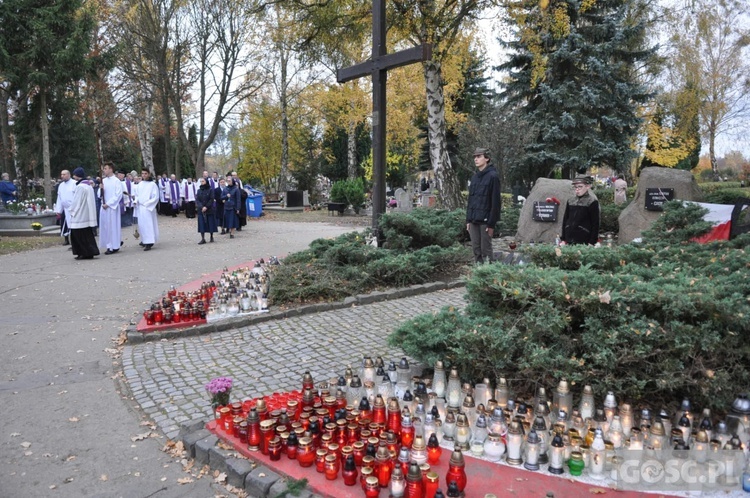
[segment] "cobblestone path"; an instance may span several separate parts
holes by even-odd
[[[399,359],[404,353],[398,348],[389,348],[386,343],[387,336],[402,322],[419,314],[434,312],[447,305],[463,306],[465,289],[457,288],[422,295],[269,322],[208,335],[125,346],[122,357],[123,373],[135,400],[170,440],[178,436],[180,422],[211,416],[211,407],[204,386],[212,377],[227,376],[233,379],[232,399],[237,400],[299,388],[303,371],[309,370],[317,381],[332,378],[342,374],[347,365],[358,367],[363,355],[382,356],[386,362]]]

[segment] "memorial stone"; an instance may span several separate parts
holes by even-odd
[[[559,180],[543,178],[538,178],[521,210],[515,241],[528,243],[532,242],[554,243],[556,238],[562,231],[562,221],[567,200],[575,195],[570,180]],[[560,204],[546,202],[549,197],[559,200]],[[501,219],[503,215],[501,211]]]
[[[692,174],[688,171],[657,167],[650,167],[642,169],[634,198],[619,216],[619,243],[628,243],[641,236],[642,232],[650,227],[662,214],[660,210],[651,210],[659,207],[669,195],[670,190],[673,199],[689,201],[702,201],[702,192]]]
[[[303,191],[296,190],[286,191],[286,207],[289,208],[299,207],[303,207]]]
[[[396,212],[411,212],[413,207],[412,202],[412,197],[409,192],[400,188],[395,191],[395,198],[397,202]]]

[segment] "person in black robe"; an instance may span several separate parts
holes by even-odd
[[[198,230],[201,235],[201,240],[198,244],[205,244],[205,234],[207,231],[210,235],[210,242],[214,242],[213,234],[217,232],[217,228],[214,205],[214,192],[210,187],[205,178],[200,178],[198,191],[196,193],[196,197],[195,204],[197,212],[198,224]]]

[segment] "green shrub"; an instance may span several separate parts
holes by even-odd
[[[273,268],[273,282],[269,297],[274,305],[281,306],[292,303],[339,300],[345,297],[381,288],[405,286],[457,276],[470,261],[470,250],[458,242],[465,237],[465,213],[426,209],[405,213],[389,213],[381,218],[380,227],[386,237],[388,248],[376,248],[368,244],[369,231],[346,233],[334,239],[316,239],[307,250],[291,254],[284,259],[284,264]]]
[[[708,203],[733,205],[741,198],[746,198],[750,197],[750,189],[733,188],[731,189],[719,189],[705,195],[702,201]]]
[[[627,205],[628,203],[620,205],[612,204],[600,204],[600,233],[609,232],[619,232],[619,224],[618,219],[620,214]]]
[[[594,193],[599,201],[601,206],[614,204],[614,188],[595,188]]]
[[[381,216],[379,225],[385,239],[385,247],[392,249],[405,250],[413,250],[434,245],[446,247],[469,240],[465,226],[466,210],[456,210],[452,211],[429,209],[417,209],[409,213],[386,213]]]
[[[355,212],[358,213],[365,201],[365,195],[364,184],[361,178],[354,179],[342,180],[334,183],[331,189],[330,198],[332,202],[351,205]]]
[[[699,187],[705,194],[709,194],[715,192],[719,190],[730,189],[734,189],[741,188],[741,182],[709,182],[707,183],[699,183]]]
[[[750,242],[750,234],[729,241],[707,244],[685,243],[704,228],[701,209],[668,202],[655,230],[644,235],[644,243],[608,248],[573,246],[559,248],[539,245],[530,250],[531,264],[518,267],[498,264],[475,267],[467,283],[467,306],[463,313],[448,307],[436,315],[422,315],[402,325],[388,338],[391,345],[403,347],[405,352],[428,365],[441,358],[458,368],[465,380],[477,381],[486,376],[514,379],[512,387],[520,397],[531,395],[536,385],[552,386],[565,377],[579,387],[590,383],[600,396],[611,389],[624,398],[656,407],[688,396],[700,406],[725,409],[736,393],[745,391],[750,380],[750,343],[745,339],[750,331],[750,279],[746,278],[750,257],[744,250]]]
[[[516,206],[512,205],[508,205],[502,209],[499,222],[496,226],[496,229],[500,235],[516,235],[518,228],[518,224],[522,207],[519,205]]]

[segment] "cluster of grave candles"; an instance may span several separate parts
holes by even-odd
[[[143,315],[147,325],[156,325],[178,323],[189,323],[206,319],[206,311],[210,300],[216,289],[215,282],[204,282],[198,290],[191,292],[178,292],[173,285],[159,301],[153,304]]]
[[[209,303],[207,318],[209,322],[220,319],[244,314],[261,312],[268,309],[268,294],[270,286],[270,280],[265,263],[263,259],[256,261],[252,268],[247,267],[230,272],[225,268],[217,284],[217,288]],[[272,258],[270,264],[278,264],[277,258]]]
[[[380,488],[389,488],[390,496],[413,498],[445,496],[438,489],[440,477],[429,468],[440,460],[443,445],[453,449],[445,481],[448,496],[462,496],[466,483],[464,453],[491,461],[521,466],[531,471],[546,470],[553,474],[586,475],[595,480],[617,475],[619,449],[661,450],[665,448],[692,449],[704,455],[704,462],[720,461],[723,453],[736,457],[738,449],[747,452],[750,423],[750,402],[744,394],[737,397],[725,420],[715,423],[709,409],[697,413],[687,399],[673,417],[663,409],[656,413],[644,408],[638,413],[627,403],[618,404],[614,394],[608,391],[598,407],[592,388],[586,385],[576,406],[568,382],[561,380],[548,400],[546,390],[540,387],[531,403],[513,400],[506,379],[499,379],[494,390],[487,379],[473,386],[461,381],[455,368],[447,376],[442,361],[435,364],[432,380],[413,377],[406,357],[385,367],[382,358],[365,357],[361,371],[356,374],[348,367],[343,376],[315,386],[311,374],[304,374],[302,390],[234,403],[219,410],[220,426],[252,450],[258,449],[273,460],[285,454],[304,467],[314,466],[329,479],[336,479],[340,472],[345,484],[353,486],[359,482],[367,496],[379,496]],[[724,482],[742,482],[741,472],[723,476]]]

